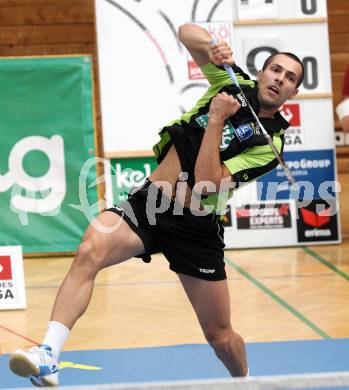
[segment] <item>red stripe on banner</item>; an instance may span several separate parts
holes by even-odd
[[[37,345],[41,344],[29,338],[14,331],[0,324],[0,328],[4,329],[4,330],[17,336],[21,338],[26,340],[35,345]]]
[[[169,65],[168,64],[165,54],[160,45],[154,36],[147,30],[146,29],[145,33],[152,41],[158,50],[160,54],[165,65]]]

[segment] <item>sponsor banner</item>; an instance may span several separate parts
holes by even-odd
[[[243,207],[239,207],[235,209],[238,230],[245,229],[274,229],[291,228],[291,220],[290,207],[288,203],[279,203],[273,204],[249,204]]]
[[[318,150],[316,151],[290,152],[284,152],[284,159],[288,167],[298,183],[299,190],[291,190],[284,172],[280,166],[257,180],[257,185],[258,199],[261,200],[287,199],[291,198],[314,199],[322,198],[323,199],[334,197],[336,192],[335,181],[334,150]]]
[[[232,205],[231,209],[232,213],[232,227],[225,229],[224,239],[227,248],[249,248],[272,247],[280,247],[288,245],[300,245],[297,240],[296,207],[296,202],[292,199],[288,201],[273,201],[259,202],[255,199],[247,202],[241,203],[237,206]]]
[[[91,58],[84,56],[76,57],[51,57],[0,59],[0,99],[2,103],[2,113],[0,127],[2,154],[0,161],[0,207],[2,211],[2,224],[7,228],[0,231],[0,245],[21,245],[24,252],[62,252],[75,250],[88,223],[83,211],[74,207],[81,205],[82,195],[87,202],[93,203],[97,202],[97,190],[95,185],[88,186],[96,180],[95,166],[87,172],[83,183],[79,181],[85,161],[91,158],[95,154],[92,102]]]
[[[285,135],[285,151],[296,150],[304,149],[305,143],[303,127],[302,119],[301,114],[301,108],[300,103],[285,103],[280,109],[281,114],[283,115],[286,120],[290,123],[290,127],[286,130]]]
[[[106,184],[111,188],[109,199],[107,199],[107,204],[110,208],[113,204],[117,205],[123,200],[127,199],[129,193],[134,189],[143,185],[147,177],[149,177],[156,167],[157,163],[155,157],[146,157],[142,158],[110,159],[109,172],[110,177]]]
[[[237,14],[238,20],[263,19],[279,19],[302,18],[327,17],[327,7],[326,0],[299,0],[295,1],[275,0],[236,0]]]
[[[297,203],[297,210],[298,214],[297,225],[297,230],[298,240],[300,243],[307,242],[339,241],[338,223],[336,200],[313,200],[309,205],[303,207],[302,203]]]
[[[26,308],[26,299],[24,279],[23,264],[22,250],[20,246],[0,246],[0,310],[18,309],[22,309]]]

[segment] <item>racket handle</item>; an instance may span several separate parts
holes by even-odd
[[[230,65],[226,64],[223,64],[223,66],[225,70],[228,74],[230,78],[237,87],[239,87],[239,83],[237,78],[233,70]],[[217,44],[217,39],[212,37],[210,44],[213,45]]]
[[[223,64],[223,66],[226,71],[233,82],[237,87],[239,87],[239,83],[237,78],[233,70],[230,65],[226,64]]]

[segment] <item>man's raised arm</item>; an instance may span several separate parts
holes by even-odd
[[[179,38],[191,55],[198,66],[201,66],[211,62],[217,65],[221,65],[225,63],[231,65],[234,63],[232,56],[232,51],[229,46],[225,41],[219,41],[213,45],[211,44],[212,38],[207,31],[198,25],[188,23],[180,26],[178,32]]]

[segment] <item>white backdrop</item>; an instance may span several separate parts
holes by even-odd
[[[105,0],[96,0],[97,30],[104,147],[105,152],[149,150],[158,139],[157,131],[170,121],[180,116],[183,110],[189,110],[204,92],[207,85],[205,79],[194,82],[188,78],[187,62],[188,56],[183,46],[179,44],[176,33],[180,24],[190,21],[206,21],[209,17],[214,21],[224,21],[224,27],[232,25],[233,13],[233,3],[229,0],[223,0],[218,8],[214,8],[216,1],[208,0],[195,1],[181,0],[158,0],[133,2],[128,0],[109,1]],[[215,28],[219,33],[221,24],[215,22]]]

